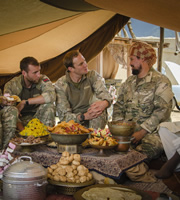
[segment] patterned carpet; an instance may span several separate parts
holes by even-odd
[[[149,191],[161,193],[172,193],[172,192],[162,180],[158,179],[157,182],[153,183],[137,182],[133,182],[129,180],[125,181],[126,182],[122,184],[124,185],[136,188],[137,189],[139,189],[145,191]],[[151,170],[152,173],[156,172],[154,171],[156,170]]]

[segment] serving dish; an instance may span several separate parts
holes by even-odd
[[[96,155],[96,156],[103,157],[108,157],[108,155],[103,151],[106,150],[110,150],[115,148],[119,145],[109,146],[102,146],[94,145],[90,145],[90,147],[97,149],[99,149],[99,151]]]
[[[20,143],[20,144],[13,141],[11,142],[14,143],[18,148],[19,146],[20,151],[23,152],[33,152],[34,150],[33,146],[34,147],[38,146],[36,145],[41,145],[46,143],[46,141],[44,140],[39,141],[41,142],[35,143],[24,143],[26,142]]]
[[[46,143],[44,142],[46,141],[41,141],[38,143],[22,143],[20,144],[13,142],[15,145],[25,147],[29,147],[38,145]]]
[[[119,152],[124,152],[124,153],[128,151],[130,147],[131,143],[131,142],[134,138],[135,137],[125,136],[115,136],[115,137],[117,140],[118,144],[116,148],[116,151]]]
[[[69,145],[76,145],[80,144],[86,140],[89,136],[91,133],[75,134],[67,134],[51,133],[50,131],[50,134],[53,140],[58,143],[60,144]]]
[[[62,193],[63,194],[70,195],[74,195],[74,193],[78,191],[78,190],[83,188],[84,187],[92,185],[95,183],[95,180],[93,179],[89,181],[82,183],[73,183],[63,182],[57,181],[59,182],[52,180],[48,179],[48,182],[52,185],[58,186],[58,191]]]
[[[82,196],[82,194],[86,191],[87,191],[92,188],[112,188],[116,190],[120,190],[129,192],[133,192],[142,197],[142,200],[152,200],[152,197],[147,193],[143,191],[133,188],[121,185],[107,184],[98,184],[90,186],[89,186],[81,189],[77,191],[74,195],[75,200],[85,200]]]
[[[118,121],[114,121],[108,122],[108,126],[110,131],[113,136],[131,136],[133,134],[135,127],[135,122],[131,121],[120,120]]]

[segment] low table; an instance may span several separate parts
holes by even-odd
[[[138,152],[134,150],[129,150],[129,151],[125,153],[121,153],[117,152],[114,150],[106,150],[105,152],[107,156],[106,157],[102,157],[96,156],[99,150],[98,149],[90,148],[86,148],[82,150],[81,157],[81,164],[82,164],[87,167],[90,171],[92,170],[102,174],[103,175],[109,177],[113,179],[119,179],[122,174],[128,169],[142,162],[147,158],[145,155]],[[32,152],[22,152],[21,149],[16,148],[13,153],[14,156],[31,156],[33,161],[38,163],[45,167],[48,167],[53,164],[56,164],[59,160],[62,154],[58,153],[57,148],[51,148],[44,144],[45,145],[42,145],[34,146]]]

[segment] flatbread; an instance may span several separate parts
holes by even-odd
[[[142,198],[141,196],[137,194],[133,191],[132,192],[128,191],[120,190],[120,188],[114,189],[106,187],[104,188],[96,187],[98,188],[92,188],[87,191],[85,191],[82,195],[82,197],[86,200],[107,200],[105,199],[114,200],[141,200]]]
[[[4,96],[0,96],[0,102],[1,104],[3,100],[7,100],[7,102],[21,102],[21,100],[17,95],[13,95],[11,96],[6,96],[8,97]]]
[[[21,102],[21,98],[20,100],[19,96],[15,95],[13,95],[9,97],[12,98],[17,102]]]

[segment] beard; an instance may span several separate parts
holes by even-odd
[[[136,69],[132,69],[132,74],[134,75],[138,75],[140,72],[140,70]]]
[[[141,66],[140,64],[138,69],[134,69],[134,67],[132,70],[132,74],[134,75],[138,75],[142,70],[142,64]],[[133,65],[130,66],[133,67],[135,66]]]
[[[27,78],[28,82],[32,84],[37,84],[39,82],[39,78],[38,80],[34,80],[28,77]]]

